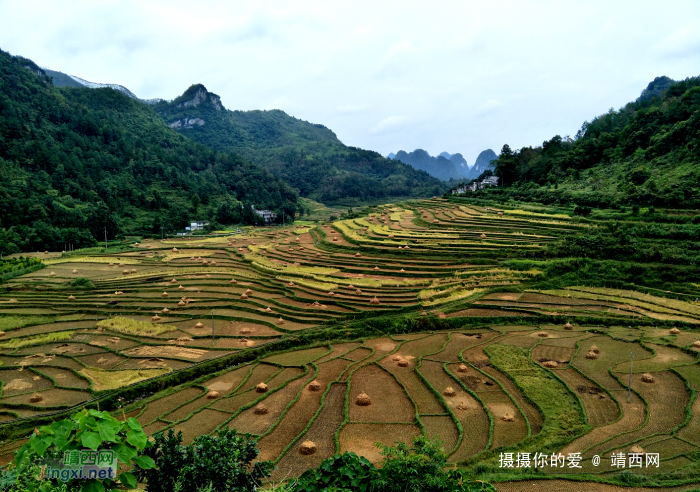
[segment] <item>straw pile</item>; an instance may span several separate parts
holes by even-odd
[[[644,449],[640,446],[639,445],[635,445],[631,447],[629,451],[630,454],[639,454],[644,455],[645,453]]]
[[[68,300],[75,300],[76,298],[72,295],[71,294],[68,298]]]
[[[268,306],[264,311],[269,313],[272,312],[271,308]]]
[[[545,361],[543,364],[544,367],[551,368],[555,368],[559,365],[558,364],[556,361],[550,360],[549,361]]]
[[[321,388],[321,384],[315,380],[310,383],[309,383],[308,387],[310,391],[320,391]]]
[[[261,382],[256,387],[256,392],[260,393],[264,393],[268,391],[268,387],[265,383]]]
[[[380,302],[376,296],[370,300],[370,304],[372,304],[376,305],[380,304]]]
[[[586,359],[592,359],[590,360],[598,359],[598,353],[592,351],[588,351],[588,352],[586,355]]]
[[[178,251],[178,250],[175,246],[172,250],[173,253],[177,253]]]
[[[402,356],[398,354],[395,354],[392,358],[393,361],[398,361],[402,359]]]
[[[646,383],[654,383],[654,377],[649,373],[645,373],[641,376],[641,380]]]
[[[51,271],[49,275],[51,276],[55,276],[56,274],[55,272]]]
[[[357,288],[355,292],[357,294],[362,294],[362,293],[361,289]]]
[[[564,326],[563,328],[566,330],[573,330],[573,327],[568,321]]]
[[[501,415],[501,420],[505,422],[513,422],[515,421],[515,417],[511,414],[509,413],[505,413],[502,417]]]
[[[215,399],[219,397],[219,392],[214,390],[210,391],[209,391],[207,395],[207,399]]]
[[[672,328],[670,331],[670,334],[675,335],[677,335],[681,333],[681,331],[680,330],[676,328]]]
[[[281,317],[277,320],[276,324],[279,325],[283,325],[285,322]]]
[[[72,272],[73,274],[77,274],[78,272],[78,270],[77,269],[73,269]]]
[[[262,403],[259,403],[254,409],[254,414],[257,415],[264,415],[268,413],[269,412],[267,407]]]
[[[375,266],[374,269],[375,270],[379,270],[379,267]]]
[[[164,292],[160,295],[163,297],[167,297],[170,295],[166,292]]]
[[[305,455],[307,456],[316,453],[317,449],[317,447],[315,443],[309,440],[305,441],[300,445],[299,452],[301,455]]]
[[[543,332],[538,332],[537,335],[539,337],[545,338],[549,336],[547,332],[541,331]]]
[[[589,352],[593,352],[597,354],[601,353],[600,352],[599,348],[595,345],[591,345],[589,349]]]
[[[443,395],[452,397],[455,396],[456,396],[456,391],[450,386],[449,386],[443,391]]]
[[[367,406],[371,405],[371,400],[369,396],[363,392],[362,391],[357,397],[355,402],[357,406]]]
[[[43,401],[43,396],[39,394],[34,394],[31,398],[30,396],[30,401],[31,403],[35,403]]]
[[[237,280],[235,279],[231,279],[229,283],[236,284],[237,282]]]
[[[287,286],[292,287],[296,286],[295,285],[294,282],[292,282],[290,281],[287,285]]]
[[[241,299],[248,299],[248,295],[246,295],[245,293],[241,295],[240,298]]]
[[[195,324],[194,328],[202,328],[204,327],[203,323],[199,322]]]
[[[486,236],[483,232],[480,236],[481,239],[486,239]]]
[[[173,279],[171,279],[170,283],[177,283],[177,281],[174,277]]]
[[[466,402],[461,402],[457,405],[457,409],[460,410],[467,410],[469,407],[464,403]]]
[[[468,367],[464,364],[460,364],[457,369],[458,372],[468,372]]]
[[[151,318],[153,322],[154,321],[159,321],[161,318],[157,315],[156,315]]]
[[[181,307],[186,305],[186,303],[182,300],[181,299],[178,303],[178,307],[179,306]]]
[[[360,257],[362,256],[361,253],[357,252],[354,256],[356,257]]]
[[[695,348],[700,348],[700,340],[699,340],[692,342],[692,347]]]
[[[398,362],[398,366],[401,367],[407,367],[409,366],[409,362],[407,359],[403,358],[401,358]]]
[[[437,316],[439,320],[440,319],[446,319],[447,317],[445,313],[439,312]]]
[[[163,308],[161,312],[163,313],[167,313],[171,311],[167,308]]]

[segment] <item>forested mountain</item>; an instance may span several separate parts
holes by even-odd
[[[402,150],[398,151],[392,159],[400,161],[413,167],[416,169],[424,171],[440,180],[447,181],[451,179],[461,179],[468,171],[468,166],[461,154],[456,154],[452,155],[444,152],[436,157],[431,156],[428,152],[422,149],[417,149],[412,152],[408,153]]]
[[[496,171],[505,187],[484,192],[551,203],[556,202],[605,207],[616,207],[623,204],[654,205],[678,208],[700,207],[700,76],[673,83],[668,77],[658,77],[644,90],[639,98],[617,111],[612,110],[584,124],[573,140],[556,136],[537,147],[527,147],[513,151],[508,145],[504,146],[496,163]]]
[[[191,86],[181,96],[170,102],[159,102],[152,107],[170,126],[185,136],[219,151],[235,152],[254,162],[263,166],[298,189],[301,195],[326,203],[354,204],[361,201],[397,197],[420,197],[442,193],[443,187],[439,181],[400,162],[389,160],[374,152],[344,145],[331,130],[319,124],[313,124],[291,117],[281,110],[259,111],[231,111],[224,108],[218,96],[210,92],[201,84]]]
[[[474,166],[471,167],[466,177],[470,179],[475,179],[481,175],[485,171],[493,168],[495,164],[491,164],[498,157],[492,149],[488,149],[481,152],[478,156],[475,162]]]
[[[0,248],[4,254],[18,250],[59,249],[68,241],[84,247],[104,238],[104,226],[110,239],[116,235],[181,231],[190,219],[207,219],[227,223],[256,220],[249,207],[268,208],[292,215],[296,212],[297,193],[288,185],[265,170],[232,153],[216,152],[173,131],[146,105],[110,88],[94,89],[68,87],[56,88],[43,70],[29,60],[0,51]]]

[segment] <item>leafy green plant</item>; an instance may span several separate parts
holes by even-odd
[[[70,451],[77,451],[86,448],[93,450],[112,450],[118,462],[134,465],[138,469],[150,469],[156,464],[149,456],[139,456],[138,452],[147,448],[150,444],[138,421],[132,417],[121,423],[107,412],[83,409],[70,417],[36,429],[26,444],[16,452],[14,466],[18,477],[26,478],[40,475],[38,465],[45,459],[60,459],[63,453]],[[84,492],[103,492],[114,489],[119,483],[126,488],[133,488],[137,485],[135,476],[129,472],[122,472],[118,477],[102,479],[71,479],[65,482],[68,489]],[[26,490],[32,492],[37,490],[44,492],[49,489],[62,487],[57,479],[50,479],[44,480],[26,480]]]
[[[222,428],[216,436],[203,435],[195,438],[191,445],[182,446],[182,431],[175,434],[172,429],[166,434],[160,433],[155,435],[153,446],[144,449],[140,456],[154,460],[155,467],[137,471],[138,480],[147,480],[146,491],[151,492],[171,492],[177,488],[180,492],[197,492],[210,486],[216,491],[239,492],[253,491],[258,483],[270,474],[272,463],[268,461],[253,462],[259,454],[256,441],[250,438],[250,434],[239,436],[234,429]]]
[[[323,461],[317,469],[305,472],[297,481],[293,488],[294,492],[456,492],[496,492],[491,485],[483,482],[465,483],[461,472],[456,469],[449,469],[447,457],[439,441],[420,436],[415,438],[411,446],[399,441],[394,447],[376,443],[384,458],[379,469],[365,458],[349,452],[334,456]]]
[[[92,281],[88,278],[82,277],[78,277],[70,283],[71,286],[76,288],[85,289],[93,289],[94,285]]]

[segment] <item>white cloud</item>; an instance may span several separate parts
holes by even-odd
[[[491,113],[495,111],[502,106],[503,106],[503,102],[495,99],[491,99],[486,101],[477,109],[476,113],[479,115],[485,115]]]
[[[273,0],[258,2],[163,0],[109,2],[33,0],[29,2],[0,0],[0,49],[33,59],[36,63],[95,82],[122,84],[140,97],[173,99],[195,82],[218,94],[227,108],[240,110],[280,108],[299,118],[331,128],[344,143],[381,152],[424,148],[434,155],[445,150],[462,153],[470,163],[486,147],[498,151],[505,142],[514,148],[538,144],[554,135],[574,134],[583,122],[635,99],[654,77],[664,75],[677,79],[700,75],[700,3],[696,0],[667,0],[663,9],[641,8],[638,0],[590,0],[586,2],[445,0],[441,2],[357,0],[353,2],[329,2],[325,0]]]
[[[697,57],[700,53],[700,22],[696,21],[676,30],[651,47],[651,52],[660,57],[681,57],[690,56]]]
[[[408,120],[407,116],[390,116],[383,119],[376,125],[370,129],[370,132],[376,134],[382,133],[389,130],[393,130],[405,125]]]
[[[337,106],[336,110],[342,113],[354,113],[367,111],[369,109],[369,105],[367,104],[352,105],[348,104],[348,105]]]

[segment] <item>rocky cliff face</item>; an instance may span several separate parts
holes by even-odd
[[[463,176],[458,167],[461,162],[466,166],[466,162],[460,154],[451,155],[444,152],[436,157],[430,156],[427,151],[421,149],[417,149],[410,153],[403,151],[399,151],[393,158],[411,166],[417,169],[422,170],[439,179],[446,181],[452,178],[460,180]],[[455,160],[451,158],[458,156]]]
[[[492,169],[491,162],[498,157],[492,149],[488,149],[481,152],[478,156],[473,167],[470,170],[466,177],[470,179],[475,179],[487,169]]]
[[[190,98],[179,102],[174,106],[178,108],[196,107],[204,103],[209,102],[217,111],[221,111],[224,109],[220,100],[220,96],[210,92],[201,84],[191,86],[179,99]]]

